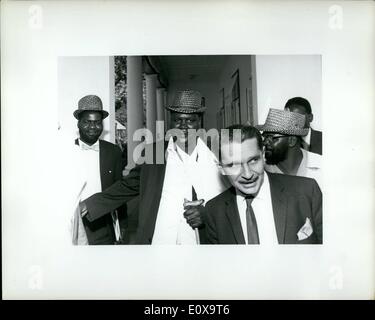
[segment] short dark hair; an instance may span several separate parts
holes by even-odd
[[[284,109],[288,109],[293,105],[298,105],[304,107],[305,110],[307,114],[312,114],[312,111],[311,106],[308,100],[304,98],[300,97],[296,97],[289,99],[286,103]]]
[[[263,150],[263,141],[262,136],[260,132],[257,128],[254,127],[249,125],[236,124],[228,127],[221,131],[221,133],[219,137],[219,161],[221,161],[221,151],[222,145],[223,135],[227,136],[229,142],[232,143],[234,139],[234,133],[239,131],[240,129],[241,135],[241,143],[248,139],[255,138],[256,138],[259,150]]]

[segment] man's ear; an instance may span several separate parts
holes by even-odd
[[[313,118],[313,114],[307,114],[306,116],[309,123],[311,123],[312,122],[314,117]]]

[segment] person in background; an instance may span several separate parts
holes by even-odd
[[[289,111],[294,112],[305,115],[305,128],[308,128],[308,131],[306,135],[302,137],[301,146],[307,151],[321,155],[322,155],[322,132],[315,130],[311,127],[311,123],[313,120],[313,115],[311,106],[308,100],[304,98],[300,97],[296,97],[289,99],[285,105],[284,109]]]
[[[122,168],[121,151],[119,147],[104,140],[99,139],[103,131],[103,120],[108,116],[108,112],[103,109],[103,105],[101,99],[95,95],[86,95],[79,100],[78,105],[78,109],[74,111],[73,115],[78,120],[77,124],[79,131],[79,138],[75,139],[75,144],[79,151],[79,162],[77,165],[86,182],[81,194],[81,199],[83,200],[88,198],[92,195],[103,190],[122,178]],[[126,224],[126,213],[125,208],[120,208],[115,212],[107,211],[101,218],[94,221],[90,221],[84,218],[76,220],[76,244],[81,245],[108,245],[121,242],[121,229],[124,229]]]
[[[291,175],[307,177],[315,179],[321,187],[321,156],[317,154],[307,151],[301,147],[301,141],[308,131],[308,128],[305,127],[305,116],[300,114],[288,111],[276,109],[270,109],[266,121],[264,125],[256,126],[261,131],[263,131],[266,165],[265,170],[272,173],[279,173]]]

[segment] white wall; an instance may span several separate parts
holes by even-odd
[[[321,94],[322,78],[321,59],[321,55],[256,55],[255,59],[256,71],[256,75],[258,118],[258,123],[264,123],[268,113],[269,108],[283,109],[288,99],[297,96],[305,97],[310,102],[314,116],[314,120],[311,126],[318,130],[322,130]]]
[[[77,108],[79,99],[88,94],[94,94],[100,97],[103,103],[103,109],[109,112],[109,116],[104,121],[104,129],[101,138],[114,143],[115,141],[115,115],[114,92],[114,61],[113,57],[103,56],[101,57],[98,56],[94,57],[59,57],[58,62],[58,120],[60,128],[65,132],[78,136],[77,121],[72,114]]]

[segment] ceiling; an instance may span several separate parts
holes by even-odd
[[[230,56],[214,55],[207,56],[201,55],[197,56],[157,56],[149,57],[153,65],[167,82],[185,80],[211,80],[219,77],[226,60]]]

